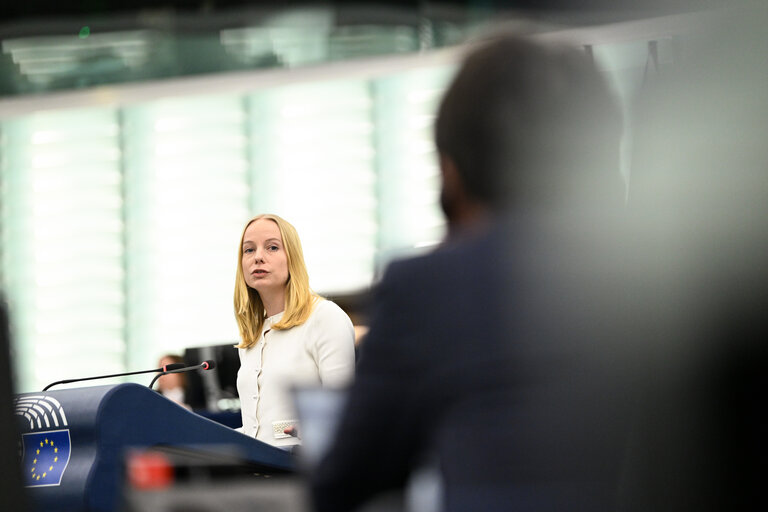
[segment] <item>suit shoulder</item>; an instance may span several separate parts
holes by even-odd
[[[487,236],[464,239],[458,242],[448,244],[441,246],[429,253],[405,259],[396,260],[389,264],[382,280],[414,280],[419,281],[426,277],[437,277],[449,271],[470,266],[477,261],[484,261],[496,253],[498,243],[493,238]]]
[[[436,266],[440,266],[451,259],[446,253],[446,249],[441,248],[429,253],[408,258],[400,259],[392,261],[388,266],[383,278],[403,278],[423,276],[428,273],[427,270],[432,269]]]

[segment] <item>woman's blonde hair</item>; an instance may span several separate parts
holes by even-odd
[[[276,330],[287,329],[304,323],[310,316],[315,304],[321,298],[309,288],[309,279],[297,230],[288,222],[275,214],[261,214],[248,221],[241,235],[238,253],[234,299],[235,314],[239,329],[241,341],[236,348],[250,348],[258,341],[264,324],[266,313],[263,303],[257,291],[246,284],[242,265],[243,243],[245,232],[252,223],[261,219],[267,219],[276,223],[280,232],[287,258],[288,276],[286,287],[284,314],[278,323],[271,327]]]

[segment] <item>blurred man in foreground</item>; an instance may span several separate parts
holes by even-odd
[[[451,228],[447,242],[432,254],[391,265],[381,282],[368,336],[362,347],[357,375],[332,448],[313,476],[314,499],[318,511],[352,511],[378,493],[403,486],[414,469],[426,461],[436,461],[443,483],[442,506],[446,510],[602,510],[609,508],[617,493],[622,453],[627,441],[629,354],[619,346],[624,319],[616,227],[620,223],[624,191],[618,165],[621,120],[615,100],[591,59],[581,51],[506,35],[483,42],[466,58],[440,105],[435,131],[442,175],[441,203]]]

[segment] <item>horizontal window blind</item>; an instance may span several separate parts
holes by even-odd
[[[390,259],[422,251],[437,244],[445,234],[445,221],[439,206],[440,177],[437,157],[434,147],[433,126],[440,98],[453,72],[452,67],[417,70],[373,80],[372,87],[375,107],[376,141],[378,149],[378,166],[380,185],[378,200],[380,216],[378,266],[380,270]]]
[[[21,389],[38,389],[48,382],[73,376],[115,372],[123,369],[126,349],[124,341],[125,319],[122,175],[117,112],[112,109],[84,109],[55,113],[42,113],[2,123],[2,205],[4,283],[13,315],[18,358],[16,363]]]
[[[128,294],[130,365],[134,367],[152,366],[163,352],[181,352],[184,348],[222,343],[236,343],[238,337],[232,307],[236,258],[241,225],[248,216],[249,187],[245,107],[241,97],[227,96],[159,101],[123,109],[124,123],[126,189]]]
[[[296,227],[301,239],[313,288],[321,293],[330,294],[360,289],[369,285],[373,274],[373,263],[376,250],[377,216],[374,128],[372,120],[372,102],[367,80],[351,80],[347,81],[300,85],[250,96],[253,185],[253,211],[258,213],[271,212],[282,216]]]

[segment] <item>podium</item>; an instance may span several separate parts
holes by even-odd
[[[20,420],[23,474],[31,502],[37,510],[56,511],[96,511],[110,512],[119,508],[124,478],[124,457],[129,449],[164,446],[195,450],[207,447],[213,452],[224,446],[236,450],[238,457],[261,474],[291,473],[294,469],[294,460],[290,453],[256,440],[196,414],[141,385],[128,383],[114,385],[20,394],[15,399],[16,414]]]

